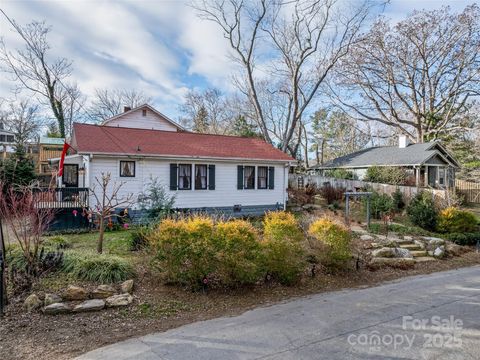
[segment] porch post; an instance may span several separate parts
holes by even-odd
[[[415,167],[414,170],[415,172],[416,186],[418,189],[420,185],[420,167]]]
[[[84,180],[84,182],[83,187],[88,188],[89,188],[90,184],[90,157],[91,156],[87,155],[83,157],[84,165],[84,169],[85,173],[83,178]]]
[[[425,187],[428,187],[429,172],[429,168],[426,164],[425,166],[425,169],[424,184]]]

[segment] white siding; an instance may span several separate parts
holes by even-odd
[[[175,207],[182,208],[217,207],[231,206],[239,204],[243,206],[252,205],[266,205],[283,204],[285,199],[288,171],[283,164],[259,163],[245,163],[245,165],[275,166],[275,178],[274,189],[237,190],[237,166],[243,163],[231,162],[180,161],[180,163],[214,164],[216,168],[215,173],[215,190],[184,190],[170,191],[170,163],[178,162],[165,160],[151,159],[136,159],[136,173],[134,178],[119,177],[119,160],[133,160],[125,158],[102,158],[94,155],[90,163],[90,183],[92,187],[95,183],[95,176],[100,177],[101,172],[111,172],[113,181],[125,181],[121,190],[120,195],[124,196],[132,192],[136,198],[149,181],[150,175],[158,177],[165,187],[169,194],[176,194]],[[94,206],[94,202],[89,205]]]
[[[143,117],[142,108],[126,114],[122,115],[115,119],[109,121],[105,123],[105,126],[120,127],[138,128],[145,129],[149,129],[169,131],[177,131],[177,127],[162,117],[158,115],[146,107],[146,116]]]

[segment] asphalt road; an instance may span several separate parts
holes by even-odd
[[[480,266],[407,278],[376,287],[320,294],[250,311],[235,317],[228,317],[195,323],[161,333],[157,333],[107,346],[81,356],[82,360],[136,359],[140,360],[167,359],[171,360],[206,359],[230,360],[243,359],[436,359],[480,359]]]

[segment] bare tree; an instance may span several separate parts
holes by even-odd
[[[1,112],[1,116],[6,129],[14,133],[16,146],[25,147],[29,141],[35,140],[38,136],[41,129],[44,124],[44,120],[39,116],[39,105],[32,105],[30,100],[26,99],[21,99],[23,100],[9,102],[5,108]]]
[[[415,11],[409,17],[393,26],[385,19],[377,20],[368,33],[361,35],[348,54],[341,62],[336,75],[336,85],[342,85],[342,92],[337,92],[336,99],[343,108],[361,119],[385,124],[408,136],[413,140],[420,142],[458,131],[472,128],[467,115],[474,99],[480,95],[480,11],[478,5],[470,5],[462,13],[454,13],[447,7],[432,11]]]
[[[228,99],[220,90],[213,88],[209,88],[202,91],[191,90],[186,94],[184,103],[180,107],[183,117],[181,121],[187,128],[192,128],[194,131],[215,134],[225,134],[231,132],[231,127],[235,118],[235,111],[229,103],[234,99]]]
[[[66,137],[65,125],[66,115],[65,102],[70,96],[72,89],[65,81],[71,74],[72,68],[70,60],[62,57],[51,60],[50,52],[51,48],[48,42],[47,36],[51,29],[43,22],[39,22],[35,21],[29,24],[22,26],[12,21],[13,30],[20,35],[24,42],[24,48],[11,51],[7,48],[4,38],[0,39],[0,61],[3,65],[3,70],[11,75],[11,80],[15,82],[14,91],[19,92],[26,90],[30,91],[33,95],[37,95],[39,99],[49,106],[58,125],[62,137]]]
[[[103,245],[105,226],[105,221],[113,217],[122,217],[122,215],[115,213],[115,209],[122,208],[127,208],[133,204],[133,194],[128,194],[123,196],[119,194],[125,182],[111,182],[111,174],[102,172],[100,178],[95,177],[95,184],[91,187],[90,191],[96,202],[96,206],[92,209],[95,216],[99,221],[99,237],[97,243],[97,253],[103,253]]]
[[[135,89],[129,90],[120,90],[116,89],[112,90],[108,89],[96,89],[94,98],[89,108],[89,113],[92,120],[101,122],[121,113],[125,107],[135,108],[135,107],[152,102],[152,98],[143,92]]]
[[[302,137],[299,131],[299,124],[304,114],[332,69],[348,51],[366,18],[373,3],[369,1],[355,2],[351,9],[343,7],[335,0],[274,1],[262,0],[254,2],[247,2],[239,0],[203,0],[193,3],[201,17],[217,24],[230,44],[232,55],[243,71],[241,77],[236,78],[235,83],[241,92],[249,99],[255,120],[264,138],[271,143],[277,141],[281,149],[296,155]]]

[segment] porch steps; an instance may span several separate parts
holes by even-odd
[[[413,250],[409,252],[411,253],[411,254],[414,258],[418,258],[425,257],[427,256],[427,254],[425,250]]]
[[[427,256],[422,256],[420,257],[414,257],[414,259],[415,261],[420,263],[421,262],[428,262],[435,261],[437,260],[433,257]]]
[[[401,246],[399,247],[412,251],[417,251],[422,250],[421,247],[416,244],[412,243],[403,243],[398,245]]]

